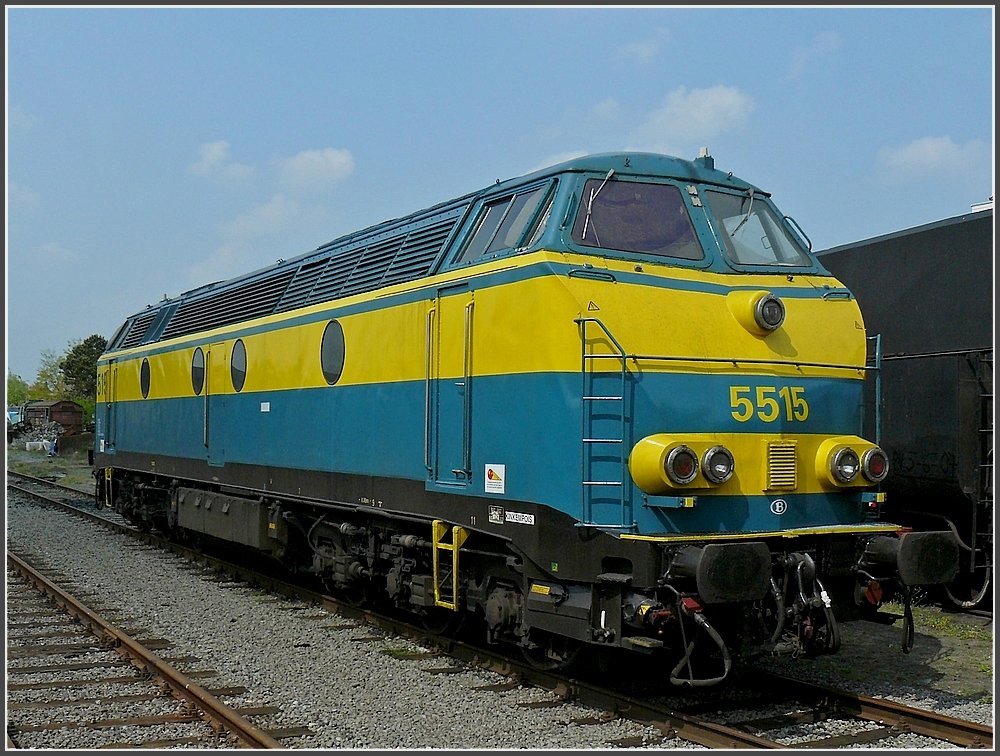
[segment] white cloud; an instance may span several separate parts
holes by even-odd
[[[188,274],[193,285],[200,285],[208,281],[222,280],[273,262],[273,258],[262,262],[262,247],[268,245],[284,249],[289,241],[284,237],[304,227],[311,227],[328,223],[327,208],[321,204],[313,204],[290,190],[319,185],[330,185],[349,176],[355,167],[350,151],[328,148],[303,151],[289,158],[274,160],[265,178],[271,186],[283,185],[287,192],[274,192],[270,198],[219,224],[220,246],[189,268]],[[189,172],[214,178],[239,178],[250,175],[254,168],[230,161],[230,145],[225,140],[201,145],[199,161],[189,166]]]
[[[636,148],[684,156],[709,142],[714,137],[737,129],[746,123],[755,106],[754,99],[736,88],[718,85],[708,88],[689,90],[682,86],[669,93],[661,106],[649,114],[632,135],[632,140],[640,145]]]
[[[8,200],[11,207],[16,207],[29,208],[37,206],[41,197],[37,192],[13,182],[9,182],[7,186]]]
[[[657,57],[669,37],[669,33],[666,29],[658,28],[647,38],[634,41],[619,48],[619,53],[623,56],[645,64],[650,62]]]
[[[621,109],[621,105],[613,98],[606,98],[592,107],[590,113],[592,116],[602,120],[614,120],[619,116]]]
[[[222,140],[204,144],[199,147],[199,160],[189,165],[187,170],[193,174],[221,180],[236,180],[245,178],[253,174],[254,170],[252,166],[231,161],[229,157],[230,145],[227,141]]]
[[[792,62],[788,73],[785,78],[789,80],[796,80],[801,78],[809,64],[834,52],[840,48],[841,42],[840,36],[835,32],[831,31],[820,32],[808,45],[801,45],[795,48],[792,55]]]
[[[222,225],[220,229],[224,236],[230,239],[244,239],[268,236],[287,227],[299,214],[300,208],[298,204],[281,194],[276,194],[267,202],[254,207]]]
[[[942,137],[923,137],[901,146],[880,148],[877,157],[879,166],[890,178],[905,179],[927,177],[944,174],[954,174],[966,173],[969,169],[993,161],[986,143],[979,140],[971,140],[963,144],[957,144],[948,136]]]
[[[19,106],[14,106],[9,109],[7,113],[7,123],[9,128],[24,131],[28,131],[34,126],[36,119],[26,113]]]
[[[288,187],[302,188],[329,187],[347,178],[354,171],[354,160],[350,151],[345,149],[326,148],[301,151],[292,157],[279,159],[277,163],[280,179]]]
[[[251,260],[252,251],[249,245],[242,241],[232,241],[224,244],[203,260],[198,261],[190,267],[189,275],[192,285],[199,286],[207,283],[231,278],[234,274],[248,271],[252,266]]]
[[[38,258],[41,262],[62,265],[75,263],[79,261],[80,257],[76,251],[67,248],[58,242],[49,242],[42,245],[38,249]]]

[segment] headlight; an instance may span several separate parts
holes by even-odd
[[[698,469],[698,459],[692,449],[684,445],[679,445],[671,449],[664,462],[664,470],[670,480],[679,485],[685,485],[690,483],[695,479]]]
[[[783,322],[785,315],[785,308],[781,300],[776,296],[768,292],[758,300],[754,307],[754,317],[756,322],[759,327],[767,331],[772,331],[778,328]]]
[[[863,474],[866,479],[873,483],[878,483],[885,479],[888,473],[889,465],[887,457],[883,450],[877,447],[873,447],[866,451],[862,458],[861,465]]]
[[[850,448],[841,448],[833,457],[831,464],[831,471],[835,479],[841,483],[849,483],[857,476],[860,466],[859,458],[856,452]]]
[[[735,463],[733,455],[725,447],[716,445],[708,449],[703,456],[702,461],[703,474],[710,482],[718,484],[725,483],[733,475]]]

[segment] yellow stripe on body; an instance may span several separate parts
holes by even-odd
[[[773,531],[727,533],[723,534],[715,533],[671,535],[646,535],[620,534],[620,538],[624,539],[668,543],[744,540],[750,540],[764,538],[793,538],[820,535],[863,535],[896,532],[909,529],[899,525],[885,523],[867,525],[863,524],[822,526]]]
[[[577,317],[599,317],[629,354],[713,358],[718,362],[643,360],[629,362],[630,372],[681,372],[862,378],[862,368],[847,370],[773,363],[769,360],[861,366],[865,359],[864,330],[857,304],[849,299],[786,298],[786,324],[768,337],[755,336],[740,326],[727,307],[725,293],[675,290],[649,285],[606,282],[560,275],[548,275],[485,288],[473,288],[472,373],[477,376],[545,372],[579,372],[581,348]],[[437,285],[470,277],[457,272],[336,301],[338,308],[421,288],[428,294],[426,299],[340,317],[348,354],[339,386],[424,380],[426,372],[426,334],[428,309],[435,308]],[[286,320],[332,309],[330,302],[206,332],[198,343],[231,353],[234,331],[273,325],[274,330],[244,336],[248,366],[244,392],[326,387],[320,363],[320,346],[326,321],[282,328]],[[151,398],[194,396],[190,379],[193,345],[151,356]],[[653,278],[700,282],[724,286],[795,286],[812,291],[831,280],[797,276],[792,284],[783,276],[729,276],[701,271],[647,265],[643,273]],[[435,322],[436,378],[460,378],[465,338],[465,319],[451,312],[459,308],[440,308]],[[148,345],[106,356],[119,360],[118,400],[139,400],[139,365]],[[609,271],[634,271],[623,262],[537,252],[517,259],[522,266],[541,261],[590,263]],[[228,357],[209,368],[211,393],[234,393],[228,378]],[[618,360],[594,359],[595,369],[617,371]],[[508,260],[476,268],[479,274],[512,266]],[[607,342],[592,341],[592,352],[610,354]],[[171,340],[179,345],[193,342],[190,335]],[[600,332],[591,324],[587,336],[593,340]],[[736,357],[768,364],[733,363]],[[172,343],[167,341],[155,344],[158,350]]]

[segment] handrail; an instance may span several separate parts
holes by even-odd
[[[597,324],[617,350],[619,354],[583,354],[584,359],[629,359],[637,362],[644,361],[699,362],[729,364],[753,364],[786,365],[796,367],[809,367],[848,370],[859,370],[872,369],[865,366],[848,365],[832,363],[805,362],[789,360],[742,358],[699,357],[651,355],[631,353],[627,353],[599,318],[575,318],[574,323],[583,324],[590,322]]]
[[[881,333],[876,335],[867,337],[867,341],[875,341],[874,364],[873,368],[874,372],[874,442],[878,445],[880,444],[881,428],[881,362],[882,358],[881,353]]]
[[[472,382],[473,314],[475,302],[473,298],[465,305],[465,316],[463,382],[463,470],[467,478],[471,478],[471,396]]]
[[[626,522],[625,450],[626,446],[625,400],[628,355],[619,342],[600,319],[591,317],[573,319],[580,329],[581,347],[581,375],[582,379],[581,404],[581,439],[583,446],[581,453],[581,522],[576,523],[576,527],[593,527],[630,530],[635,528],[635,522]],[[594,356],[611,357],[621,362],[619,397],[599,396],[587,391],[587,359]],[[608,399],[622,402],[620,414],[619,439],[613,439],[588,436],[588,400]],[[588,479],[588,445],[594,443],[619,443],[620,480],[597,481]],[[591,489],[596,486],[619,486],[620,524],[593,522]],[[596,324],[616,350],[618,354],[604,355],[588,355],[587,350],[587,323]]]
[[[210,444],[209,433],[209,396],[211,392],[211,380],[212,348],[210,343],[205,350],[205,363],[203,409],[203,445],[207,450]]]
[[[946,351],[928,352],[908,354],[904,353],[895,353],[882,356],[882,361],[890,361],[927,358],[944,357],[949,357],[963,355],[987,354],[993,352],[993,347],[972,347],[967,349],[950,350]]]
[[[626,354],[625,350],[610,332],[600,319],[591,317],[577,318],[573,321],[578,324],[584,324],[590,322],[597,324],[616,348],[619,350],[619,355],[584,355],[585,357],[590,356],[597,356],[621,358],[631,356]]]
[[[812,252],[813,246],[811,241],[804,231],[795,219],[787,215],[782,217],[786,225],[790,226],[794,226],[794,231],[799,234],[806,243],[807,243],[808,251]]]
[[[436,313],[436,308],[432,307],[427,311],[426,328],[426,337],[425,346],[426,350],[425,369],[425,421],[424,444],[424,465],[429,472],[433,472],[430,457],[430,440],[432,419],[431,414],[431,384],[433,341],[433,324]]]
[[[707,362],[736,365],[747,364],[786,365],[794,367],[811,367],[860,371],[877,368],[858,365],[849,365],[833,363],[802,362],[798,361],[772,359],[704,357],[676,356],[633,354],[620,355],[610,354],[594,354],[586,355],[586,359],[606,359],[610,358],[619,359],[625,358],[635,361]],[[582,322],[579,318],[576,322]]]

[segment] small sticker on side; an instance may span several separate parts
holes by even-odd
[[[485,483],[485,492],[490,493],[505,494],[505,480],[506,476],[505,469],[505,464],[486,464],[484,477]]]
[[[534,515],[525,513],[506,511],[505,514],[505,521],[508,522],[531,525],[535,525],[535,520]]]

